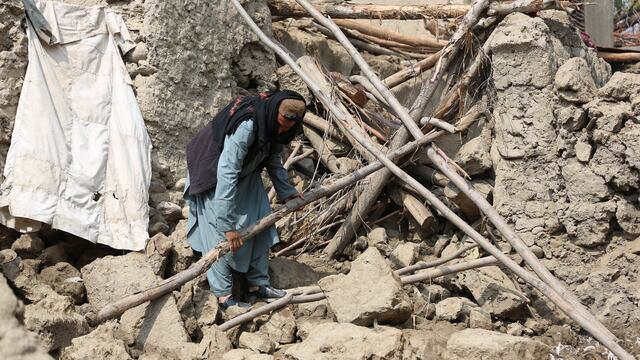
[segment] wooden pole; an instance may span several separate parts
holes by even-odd
[[[357,19],[392,19],[421,20],[425,18],[456,18],[464,16],[469,9],[469,5],[424,5],[420,6],[412,5],[364,5],[344,3],[338,4],[320,4],[320,11],[326,15],[336,19],[340,18]],[[289,0],[268,0],[268,5],[273,16],[300,18],[310,16],[307,12],[293,1]]]
[[[334,21],[336,25],[345,28],[358,31],[364,34],[387,40],[393,41],[416,47],[429,47],[438,49],[443,47],[448,43],[446,41],[428,37],[419,37],[400,33],[387,29],[348,19],[335,19]]]
[[[441,51],[438,52],[426,58],[417,62],[410,67],[402,70],[388,77],[384,80],[385,85],[390,88],[393,88],[405,82],[410,79],[419,75],[423,72],[432,68],[437,62],[441,55]]]
[[[620,63],[629,62],[636,62],[640,61],[640,53],[635,52],[617,53],[598,51],[598,56],[604,60],[608,62],[622,62]]]

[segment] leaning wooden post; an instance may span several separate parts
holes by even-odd
[[[489,253],[501,262],[510,270],[544,294],[566,314],[586,330],[620,359],[628,360],[635,358],[620,346],[610,332],[602,330],[603,326],[590,314],[586,316],[550,286],[534,275],[519,266],[509,257],[505,255],[488,240],[458,216],[425,187],[401,169],[397,165],[381,152],[365,137],[355,131],[345,119],[349,116],[339,109],[330,99],[328,95],[324,93],[320,89],[298,65],[281,46],[265,35],[245,11],[237,0],[231,0],[234,5],[250,27],[267,46],[276,52],[302,79],[314,94],[335,117],[337,122],[342,124],[345,130],[368,151],[372,154],[398,178],[414,189],[430,203],[443,216],[468,235]],[[487,0],[476,0],[470,12],[478,11],[478,5],[483,3],[486,7]]]

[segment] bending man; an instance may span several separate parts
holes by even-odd
[[[286,200],[302,195],[288,182],[288,175],[282,164],[281,153],[284,144],[288,144],[300,129],[307,105],[301,95],[292,91],[280,91],[272,93],[262,93],[258,96],[240,97],[228,105],[204,128],[187,145],[187,160],[189,175],[185,195],[189,208],[187,235],[190,244],[194,250],[206,253],[225,239],[229,242],[232,252],[213,264],[207,273],[208,281],[222,308],[235,306],[247,307],[251,305],[232,297],[232,269],[240,273],[244,273],[249,284],[249,297],[264,298],[277,298],[285,295],[285,291],[271,287],[268,274],[268,259],[270,247],[279,242],[275,225],[242,243],[239,231],[257,221],[271,212],[268,196],[262,181],[261,172],[266,167],[279,199]]]

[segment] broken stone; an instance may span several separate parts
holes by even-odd
[[[70,297],[60,295],[54,292],[49,292],[44,298],[39,301],[25,306],[25,325],[27,329],[37,333],[40,340],[40,344],[49,352],[66,347],[71,344],[72,339],[81,335],[88,333],[90,329],[84,317],[75,312],[73,301]]]
[[[517,337],[483,329],[465,329],[452,335],[447,342],[447,354],[446,358],[452,360],[480,359],[491,360],[534,360],[547,358],[549,349],[547,346],[538,341],[523,337]]]
[[[285,351],[285,358],[293,360],[305,360],[309,359],[320,360],[331,360],[335,359],[356,360],[381,359],[400,359],[402,352],[402,331],[391,327],[381,326],[372,329],[345,323],[326,323],[318,325],[310,331],[306,340],[301,343],[297,343]]]
[[[25,329],[23,325],[19,320],[23,318],[24,312],[23,304],[17,299],[2,273],[0,273],[0,359],[7,359],[53,360],[40,345],[35,334]]]
[[[419,249],[419,245],[414,243],[408,242],[410,243],[402,243],[397,246],[393,251],[389,259],[396,269],[405,267],[411,265],[415,262]]]
[[[285,289],[313,285],[321,278],[323,274],[317,272],[307,265],[294,260],[279,257],[269,260],[269,273],[271,285],[277,288]]]
[[[359,236],[354,242],[354,249],[356,249],[358,251],[365,251],[368,246],[368,238],[364,236]]]
[[[298,338],[302,339],[304,341],[308,336],[311,330],[320,324],[331,322],[333,322],[332,320],[323,318],[316,318],[305,317],[297,319],[297,330],[296,334]]]
[[[593,79],[588,65],[585,59],[578,57],[574,57],[562,64],[556,73],[555,78],[555,87],[561,99],[568,102],[581,104],[589,102],[594,98],[597,91],[596,85]]]
[[[491,266],[473,271],[469,271],[458,274],[459,283],[472,294],[477,303],[485,310],[494,316],[516,320],[523,316],[525,309],[526,300],[519,296],[513,284],[507,276],[497,267]]]
[[[450,291],[443,287],[439,285],[435,284],[430,284],[422,288],[421,292],[423,296],[427,301],[431,303],[435,303],[443,300],[451,296]]]
[[[615,72],[607,83],[603,87],[599,89],[599,96],[604,98],[621,101],[628,101],[630,97],[639,93],[640,91],[640,75],[638,74],[621,72]]]
[[[440,359],[446,359],[445,355],[448,338],[454,333],[460,330],[458,326],[445,322],[431,322],[419,329],[403,329],[403,351],[401,359],[419,360]]]
[[[182,218],[184,219],[188,219],[189,217],[189,208],[188,206],[184,206],[181,211],[182,213]]]
[[[521,336],[523,335],[525,331],[525,327],[521,324],[516,322],[517,323],[511,323],[507,325],[507,333],[508,335],[517,336]]]
[[[164,218],[168,222],[173,222],[178,220],[182,218],[182,208],[176,204],[166,201],[162,201],[156,208],[158,211]]]
[[[323,278],[318,283],[325,294],[332,310],[339,322],[349,322],[359,325],[370,325],[376,320],[380,323],[401,323],[407,320],[411,313],[412,307],[399,279],[377,249],[371,246],[352,263],[351,270],[348,275],[334,275]]]
[[[137,63],[141,60],[146,60],[147,58],[148,50],[147,45],[143,42],[139,42],[132,51],[128,53],[126,57],[127,61]]]
[[[118,324],[114,321],[110,321],[99,326],[94,330],[88,334],[80,337],[74,338],[71,346],[64,348],[61,356],[61,360],[90,360],[94,359],[115,360],[127,360],[131,358],[124,341],[117,338]]]
[[[243,332],[239,338],[239,343],[240,347],[252,350],[257,352],[269,354],[273,352],[275,348],[275,344],[266,336],[260,333]]]
[[[616,219],[621,228],[627,233],[635,236],[640,235],[640,208],[635,204],[631,202],[624,199],[619,199],[617,203]]]
[[[296,317],[321,318],[326,318],[331,316],[328,303],[326,299],[323,300],[306,303],[299,304],[295,307],[296,311]]]
[[[493,330],[493,325],[492,320],[490,314],[481,308],[477,307],[473,307],[469,309],[468,320],[468,326],[471,328],[477,328],[489,330]]]
[[[218,303],[217,299],[210,289],[207,280],[206,275],[201,275],[182,286],[177,306],[183,320],[184,320],[186,329],[191,336],[195,337],[202,328],[214,325],[217,318],[218,310]]]
[[[436,313],[435,314],[435,319],[438,320],[453,322],[464,322],[469,314],[470,309],[478,306],[468,299],[460,297],[450,297],[438,302],[435,306]]]
[[[385,228],[379,227],[372,229],[367,235],[368,241],[368,246],[375,246],[379,244],[385,244],[389,241],[388,240],[387,234]]]
[[[492,162],[490,154],[490,136],[487,140],[486,136],[480,135],[466,142],[457,152],[453,160],[465,170],[470,175],[474,175],[481,174],[492,168]]]
[[[155,275],[163,277],[169,258],[173,244],[170,239],[161,233],[157,233],[147,243],[145,251],[148,260],[153,270]]]
[[[132,252],[122,256],[109,256],[96,260],[82,269],[82,276],[85,282],[88,300],[94,309],[99,309],[122,298],[126,295],[141,291],[158,284],[159,280],[155,275],[144,254]],[[157,350],[180,347],[189,340],[172,294],[168,294],[150,303],[146,303],[126,311],[121,317],[120,323],[121,329],[127,336],[126,342],[142,350]]]
[[[583,142],[578,142],[575,146],[575,151],[576,157],[579,161],[583,163],[587,163],[590,159],[591,157],[592,147],[589,143]]]
[[[21,259],[33,259],[39,256],[44,249],[45,245],[42,239],[35,233],[28,233],[21,236],[12,244],[11,249],[15,251]]]
[[[267,321],[260,326],[259,332],[264,335],[273,342],[281,344],[287,344],[295,342],[296,338],[295,336],[296,332],[296,320],[290,308],[286,307],[270,314]]]
[[[150,236],[153,236],[159,233],[165,234],[165,235],[169,233],[170,228],[163,217],[159,214],[154,215],[149,221],[149,226],[148,231]]]
[[[39,277],[43,282],[51,286],[58,294],[70,296],[73,300],[75,304],[81,304],[84,298],[85,288],[81,278],[81,273],[69,263],[61,262],[53,266],[48,267],[42,270]]]
[[[186,234],[187,220],[180,220],[169,237],[173,244],[169,262],[167,266],[168,271],[172,275],[185,270],[194,262],[195,255],[187,240]]]

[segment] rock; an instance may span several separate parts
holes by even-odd
[[[157,233],[147,243],[145,250],[146,255],[155,275],[163,277],[168,263],[173,244],[170,239],[161,233]]]
[[[181,211],[183,220],[184,219],[188,219],[189,217],[189,206],[184,206]]]
[[[82,275],[85,282],[88,301],[94,309],[99,309],[129,294],[146,289],[157,284],[160,280],[154,275],[153,270],[143,254],[133,252],[122,256],[109,256],[96,260],[82,269]],[[127,343],[143,350],[158,350],[170,348],[177,348],[190,340],[184,328],[182,321],[172,294],[168,294],[150,303],[146,303],[126,311],[121,317],[120,322],[121,329],[127,336]]]
[[[187,179],[185,178],[181,178],[177,180],[174,186],[175,190],[181,192],[183,192],[185,189]]]
[[[125,360],[132,359],[128,352],[124,341],[117,338],[118,324],[114,320],[100,325],[93,331],[86,335],[72,339],[72,345],[65,348],[61,355],[61,360],[90,360],[94,359],[115,360]]]
[[[492,162],[490,154],[490,147],[491,137],[487,137],[480,135],[468,141],[458,150],[453,159],[460,166],[470,175],[476,175],[481,174],[492,168]]]
[[[139,42],[132,51],[128,53],[126,57],[127,61],[137,63],[141,60],[146,60],[147,58],[148,50],[147,45],[143,42]]]
[[[516,320],[525,314],[525,300],[521,297],[516,295],[517,291],[508,277],[497,267],[492,266],[458,274],[458,279],[461,285],[471,293],[478,304],[485,310],[494,316]]]
[[[507,333],[508,335],[517,336],[521,336],[523,335],[525,331],[525,327],[521,324],[516,322],[517,323],[511,323],[507,325]]]
[[[294,260],[287,259],[282,257],[277,257],[269,261],[269,273],[271,285],[277,288],[285,289],[311,285],[314,285],[324,274],[317,272],[309,266]]]
[[[400,280],[376,248],[370,247],[354,261],[348,275],[334,275],[323,278],[318,283],[325,294],[332,310],[339,322],[349,322],[359,325],[370,325],[376,320],[380,323],[402,323],[410,316],[412,308],[407,296],[404,292]]]
[[[419,360],[446,359],[445,355],[448,338],[454,333],[460,330],[458,326],[445,322],[430,322],[425,324],[419,329],[403,329],[403,350],[402,359]]]
[[[12,229],[8,228],[4,226],[0,226],[0,250],[2,250],[9,249],[13,243],[20,235],[21,234]]]
[[[168,222],[173,222],[178,220],[182,218],[182,208],[176,204],[166,201],[162,201],[164,202],[160,202],[156,208],[158,211],[164,218]]]
[[[54,292],[49,292],[44,298],[34,303],[25,306],[25,324],[26,328],[37,333],[41,344],[47,352],[51,352],[65,347],[71,344],[72,339],[81,335],[88,333],[90,329],[84,317],[75,312],[73,301],[70,297],[60,295]]]
[[[380,326],[373,329],[344,323],[339,324],[333,323],[324,323],[317,326],[311,330],[306,340],[301,343],[297,343],[285,351],[285,358],[293,360],[331,360],[335,359],[350,360],[360,360],[377,359],[400,360],[402,355],[402,332],[395,328]]]
[[[447,298],[451,296],[450,291],[443,287],[439,285],[435,284],[430,284],[423,287],[421,292],[426,301],[430,303],[436,303]]]
[[[307,339],[309,334],[313,328],[320,324],[334,322],[330,319],[318,318],[314,318],[304,317],[297,319],[297,331],[296,333],[297,337],[303,340]]]
[[[262,353],[272,353],[275,348],[275,344],[266,336],[260,333],[243,332],[239,338],[239,347],[248,349]]]
[[[195,256],[193,251],[187,240],[186,234],[187,220],[180,220],[169,237],[173,244],[167,269],[170,275],[172,275],[187,269],[193,262]]]
[[[394,249],[389,259],[396,269],[412,265],[415,261],[418,254],[419,249],[420,245],[413,243],[401,243]]]
[[[603,98],[621,101],[627,101],[634,95],[638,94],[640,91],[640,74],[627,73],[623,72],[615,72],[610,79],[599,91],[598,95]]]
[[[387,234],[385,229],[381,227],[377,227],[372,230],[367,234],[368,242],[368,246],[375,246],[379,244],[385,244],[389,241],[388,240]]]
[[[169,233],[170,228],[169,226],[161,215],[157,214],[157,215],[150,219],[148,231],[150,236],[153,236],[159,233],[165,234],[165,235]]]
[[[589,102],[594,98],[597,91],[596,85],[593,79],[588,65],[585,59],[578,57],[574,57],[562,64],[556,73],[555,78],[555,87],[559,97],[563,100],[568,102],[581,104]]]
[[[538,341],[523,337],[517,337],[496,332],[480,329],[465,329],[452,335],[447,342],[447,359],[455,360],[470,359],[497,360],[534,360],[547,358],[549,349],[547,346]]]
[[[24,312],[23,304],[17,299],[2,273],[0,273],[0,359],[7,359],[53,360],[53,358],[46,353],[45,349],[42,349],[35,334],[25,329],[23,325],[19,320],[23,318]]]
[[[273,342],[281,344],[287,344],[295,342],[296,338],[295,336],[296,332],[296,320],[290,308],[286,307],[270,314],[266,323],[260,326],[259,332],[263,334]]]
[[[329,305],[326,299],[318,301],[298,304],[295,309],[296,309],[296,317],[322,318],[326,318],[331,317],[332,314],[330,312]]]
[[[165,193],[167,189],[165,183],[161,180],[154,177],[152,177],[150,184],[149,190],[150,194],[152,194]],[[150,211],[150,216],[152,216],[151,212]]]
[[[437,320],[453,322],[464,322],[468,316],[471,308],[478,306],[466,298],[458,297],[450,297],[438,302],[435,306],[436,313],[435,314],[435,319]]]
[[[68,244],[63,242],[60,242],[56,244],[45,248],[39,256],[38,259],[41,260],[43,265],[46,266],[54,265],[61,262],[67,262],[69,258],[69,254],[71,251]]]
[[[619,199],[617,203],[616,219],[621,228],[627,233],[635,236],[640,235],[640,208],[638,205],[624,199]]]
[[[575,146],[575,151],[576,157],[579,161],[583,163],[587,163],[590,159],[591,157],[592,147],[589,143],[583,142],[578,142]]]
[[[51,286],[58,294],[70,296],[73,300],[75,304],[81,304],[84,298],[85,288],[81,278],[81,273],[69,263],[61,262],[53,266],[48,267],[42,270],[39,277],[43,282]]]
[[[183,285],[180,291],[180,297],[177,303],[177,306],[186,328],[189,334],[193,337],[203,328],[214,325],[217,318],[218,310],[218,303],[217,299],[210,289],[207,280],[206,275],[202,275]]]
[[[368,238],[364,236],[359,236],[354,242],[354,249],[361,252],[365,250],[368,246]]]
[[[226,353],[222,356],[222,360],[273,360],[273,356],[265,354],[261,354],[248,349],[235,349]]]
[[[474,307],[469,309],[468,320],[468,326],[471,328],[479,328],[489,330],[493,330],[493,325],[492,320],[490,314],[481,308]]]
[[[39,256],[44,249],[45,245],[42,239],[35,233],[28,233],[21,236],[12,244],[11,249],[15,251],[22,259],[33,259]]]

